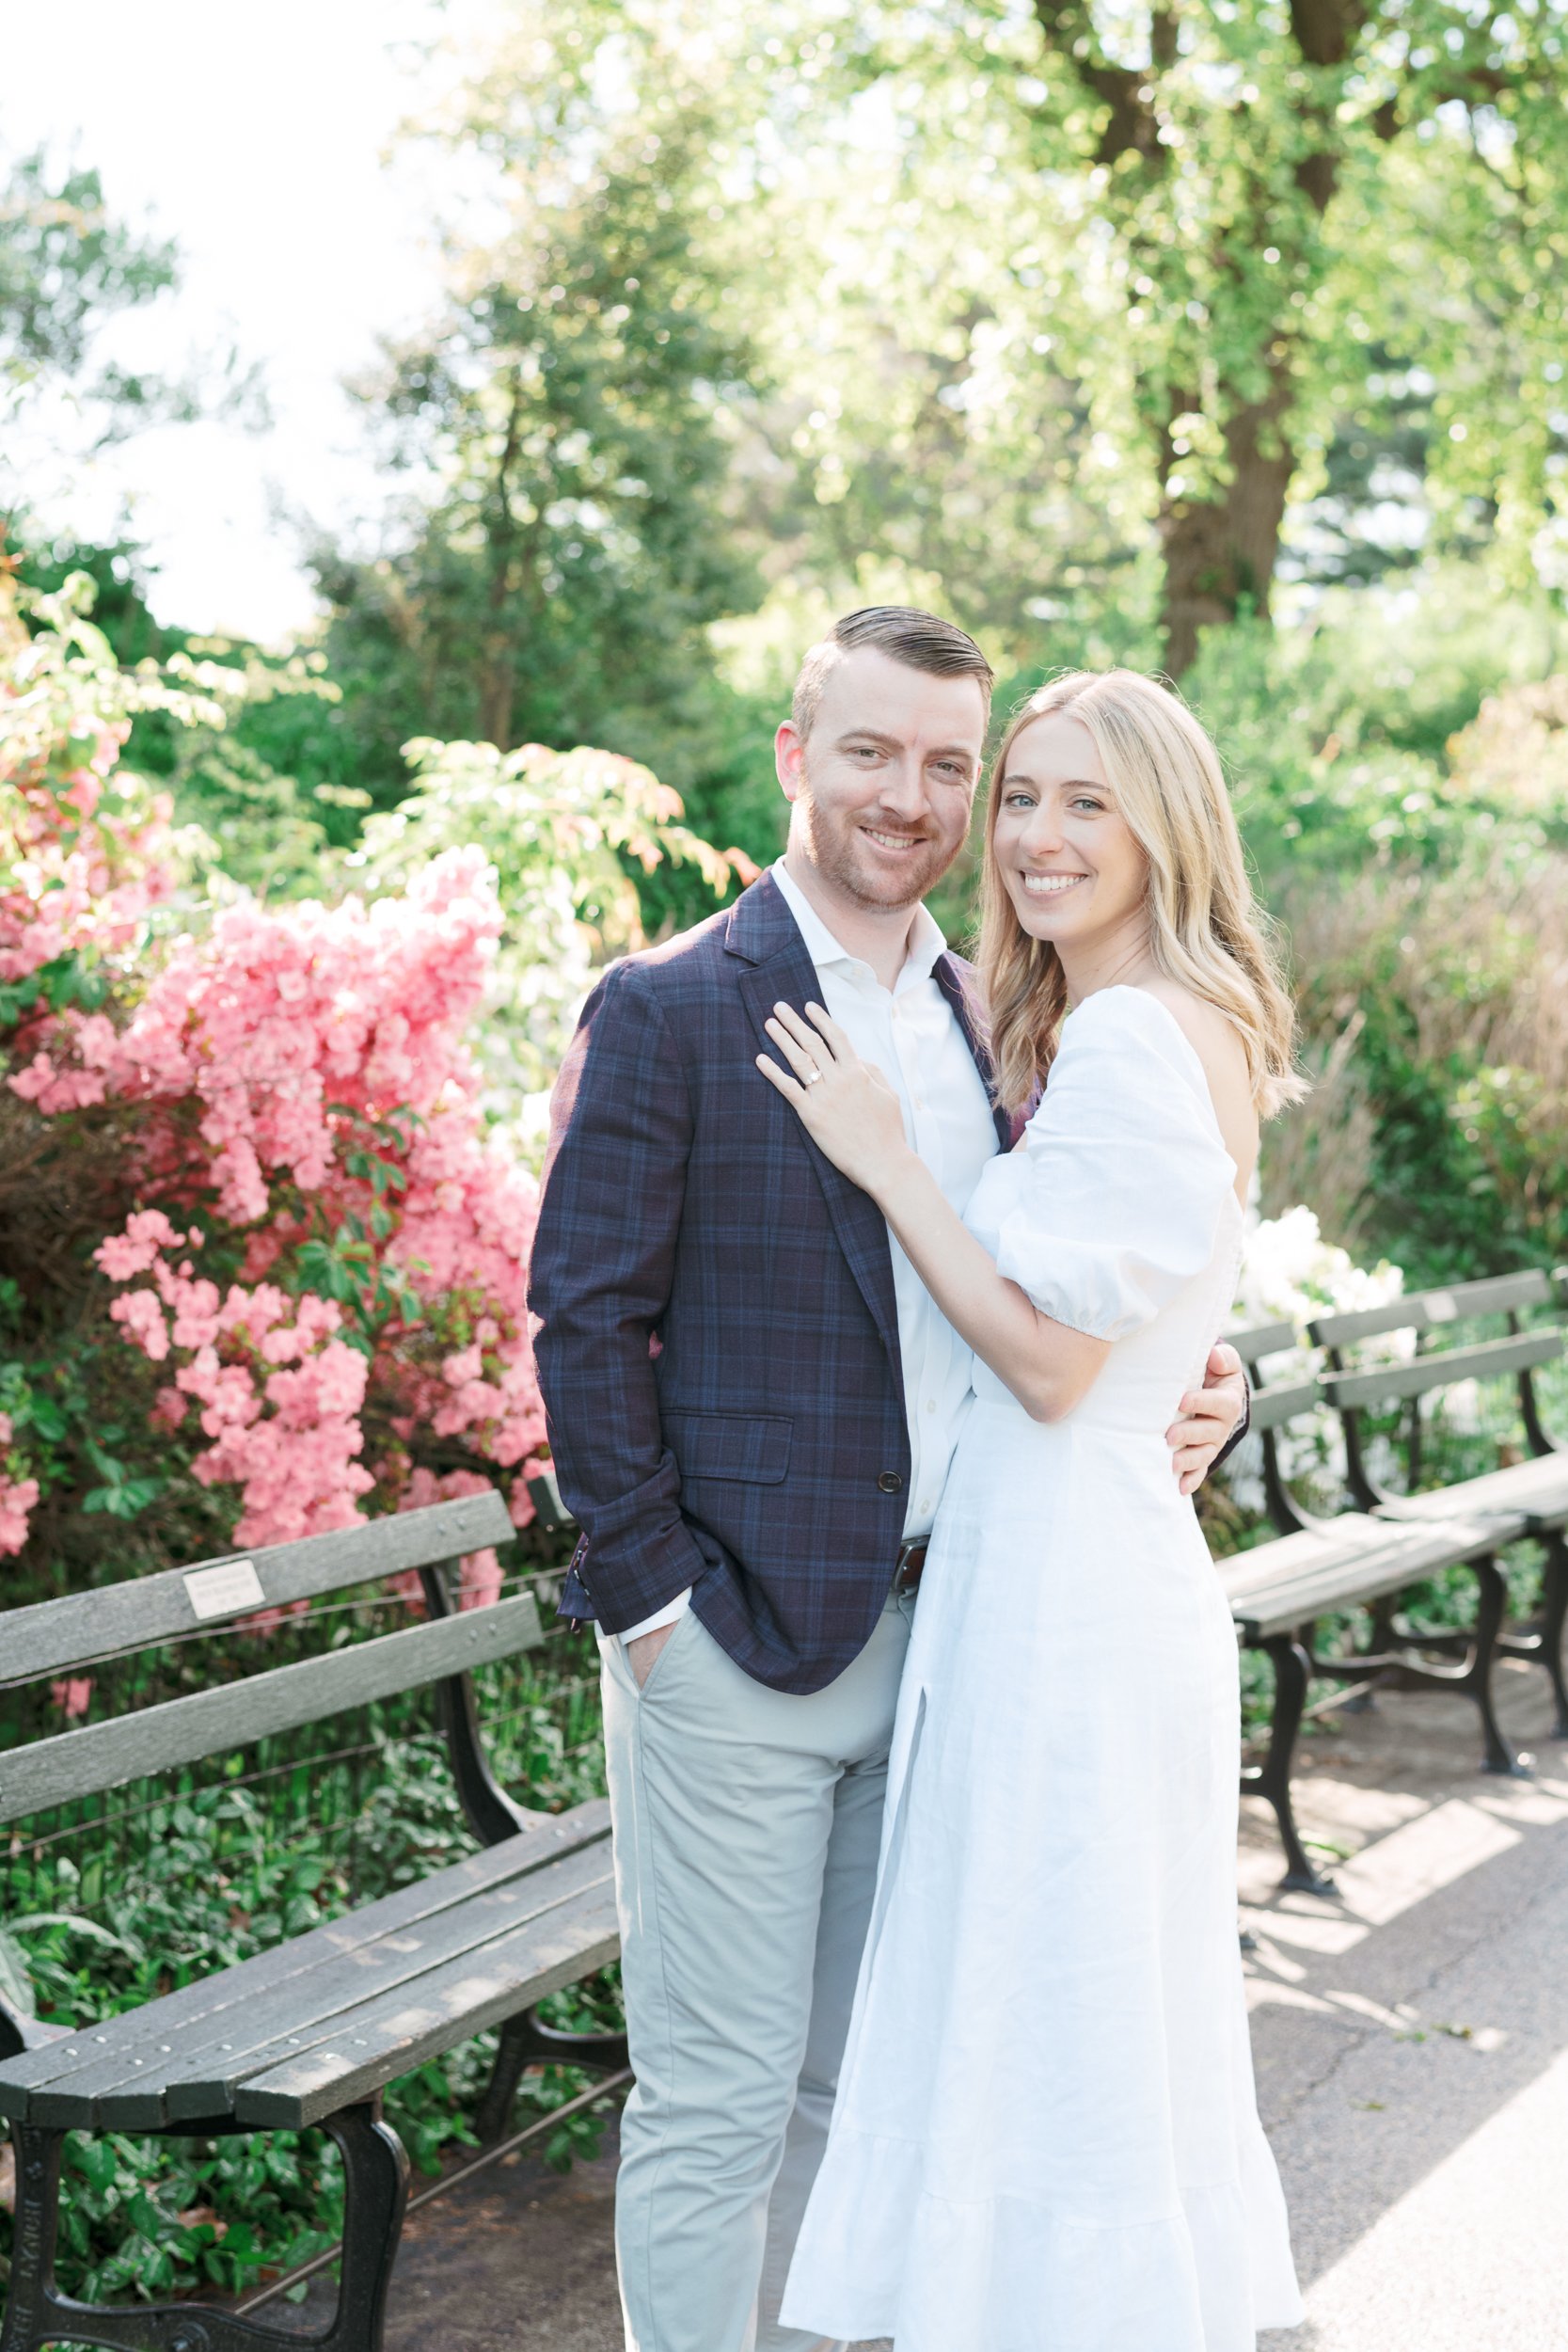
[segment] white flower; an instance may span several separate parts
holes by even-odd
[[[1403,1270],[1386,1259],[1370,1268],[1358,1266],[1344,1248],[1323,1242],[1315,1212],[1300,1203],[1275,1218],[1255,1222],[1246,1236],[1233,1312],[1235,1331],[1281,1321],[1292,1325],[1305,1342],[1299,1349],[1269,1357],[1264,1368],[1270,1384],[1310,1378],[1322,1369],[1321,1353],[1305,1343],[1306,1325],[1323,1313],[1367,1311],[1402,1295]],[[1281,1470],[1288,1482],[1309,1477],[1325,1488],[1324,1507],[1333,1508],[1343,1478],[1342,1444],[1337,1417],[1325,1406],[1281,1427],[1276,1439]],[[1243,1509],[1260,1511],[1263,1506],[1259,1445],[1248,1440],[1220,1474],[1232,1497]],[[1380,1345],[1388,1357],[1399,1360],[1413,1352],[1414,1333],[1393,1332]]]

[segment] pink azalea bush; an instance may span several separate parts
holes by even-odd
[[[377,1484],[402,1497],[415,1470],[407,1449],[418,1428],[439,1439],[463,1439],[500,1470],[527,1467],[545,1440],[525,1310],[527,1263],[536,1210],[533,1183],[487,1146],[461,1035],[483,999],[487,958],[501,919],[483,857],[452,851],[418,876],[403,900],[228,911],[205,938],[181,940],[116,1041],[104,1075],[117,1096],[146,1107],[139,1150],[158,1199],[199,1215],[182,1231],[164,1208],[140,1210],[94,1254],[119,1292],[109,1311],[134,1346],[171,1374],[157,1408],[166,1427],[200,1433],[193,1474],[240,1490],[236,1543],[254,1546],[351,1523]],[[227,1282],[204,1271],[202,1215],[240,1255]],[[373,1396],[380,1443],[373,1471],[363,1460],[367,1403]],[[532,1514],[521,1481],[512,1496],[519,1526]]]
[[[145,1491],[188,1478],[226,1506],[236,1546],[260,1547],[350,1524],[363,1515],[501,1486],[518,1528],[533,1517],[526,1486],[546,1444],[525,1298],[537,1188],[487,1129],[469,1040],[485,1004],[503,918],[494,873],[482,850],[458,842],[409,866],[388,896],[268,906],[239,898],[214,911],[186,899],[167,806],[119,771],[129,689],[81,616],[62,612],[0,673],[0,991],[12,1097],[44,1121],[113,1119],[122,1141],[123,1216],[88,1252],[108,1288],[108,1327],[147,1371],[136,1432],[158,1472]],[[40,1486],[20,1412],[0,1441],[0,1551],[20,1549]],[[483,1605],[499,1591],[500,1566],[488,1551],[465,1564],[463,1606]],[[140,1489],[123,1482],[85,1504],[132,1514]]]
[[[156,1418],[190,1444],[193,1476],[237,1491],[236,1544],[275,1543],[354,1522],[372,1488],[398,1502],[415,1493],[414,1434],[464,1442],[499,1470],[528,1470],[545,1439],[526,1314],[527,1261],[535,1217],[534,1184],[487,1145],[462,1033],[479,1009],[500,913],[482,854],[459,850],[436,860],[398,900],[225,910],[205,935],[180,938],[119,1031],[103,1015],[55,1016],[9,1086],[46,1112],[106,1096],[137,1106],[136,1152],[144,1206],[92,1253],[118,1292],[108,1311],[131,1345],[166,1372]],[[516,1524],[532,1517],[524,1479],[511,1487]],[[377,1438],[373,1466],[365,1460],[368,1423]]]

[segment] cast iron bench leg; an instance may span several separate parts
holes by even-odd
[[[1565,1623],[1568,1619],[1568,1541],[1560,1530],[1546,1536],[1546,1556],[1544,1582],[1541,1654],[1552,1684],[1556,1704],[1556,1717],[1552,1737],[1568,1740],[1568,1682],[1564,1673],[1563,1642]]]
[[[1276,1677],[1268,1753],[1261,1766],[1244,1769],[1241,1777],[1243,1791],[1263,1796],[1275,1810],[1288,1867],[1281,1884],[1288,1890],[1331,1895],[1337,1892],[1333,1880],[1317,1871],[1307,1857],[1294,1820],[1291,1778],[1293,1752],[1307,1699],[1310,1663],[1307,1651],[1291,1636],[1276,1636],[1259,1645],[1272,1659]]]
[[[523,2071],[532,2064],[575,2065],[592,2070],[617,2073],[629,2063],[626,2037],[610,2033],[578,2033],[547,2026],[532,2008],[505,2022],[500,2029],[498,2050],[491,2075],[475,2113],[475,2129],[481,2144],[487,2147],[505,2136]]]
[[[1492,1683],[1492,1671],[1507,1613],[1508,1593],[1506,1578],[1495,1559],[1487,1556],[1473,1563],[1480,1586],[1472,1661],[1466,1673],[1461,1677],[1459,1687],[1467,1689],[1477,1703],[1483,1726],[1483,1771],[1513,1776],[1529,1776],[1528,1765],[1522,1764],[1505,1737],[1497,1717]]]
[[[397,2134],[381,2118],[379,2099],[345,2108],[323,2122],[342,2153],[345,2175],[345,2225],[337,2314],[327,2331],[308,2336],[276,2329],[208,2305],[99,2307],[78,2303],[59,2293],[54,2281],[62,2133],[12,2126],[18,2159],[15,2250],[0,2352],[38,2352],[38,2347],[68,2340],[121,2352],[381,2352],[388,2290],[407,2198],[409,2164]]]
[[[49,2327],[58,2221],[58,2196],[64,2134],[12,2123],[9,2131],[15,2156],[15,2206],[11,2267],[0,2341],[0,2352],[32,2352],[59,2331]]]

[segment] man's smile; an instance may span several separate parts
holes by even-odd
[[[902,851],[922,846],[927,836],[917,834],[895,834],[863,823],[859,829],[863,835],[884,849],[895,851]]]

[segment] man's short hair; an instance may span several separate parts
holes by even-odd
[[[972,676],[977,681],[988,719],[994,676],[977,644],[957,625],[919,609],[876,605],[841,617],[804,657],[793,693],[791,718],[796,733],[802,741],[810,735],[828,675],[843,655],[871,645],[911,669],[938,676]]]

